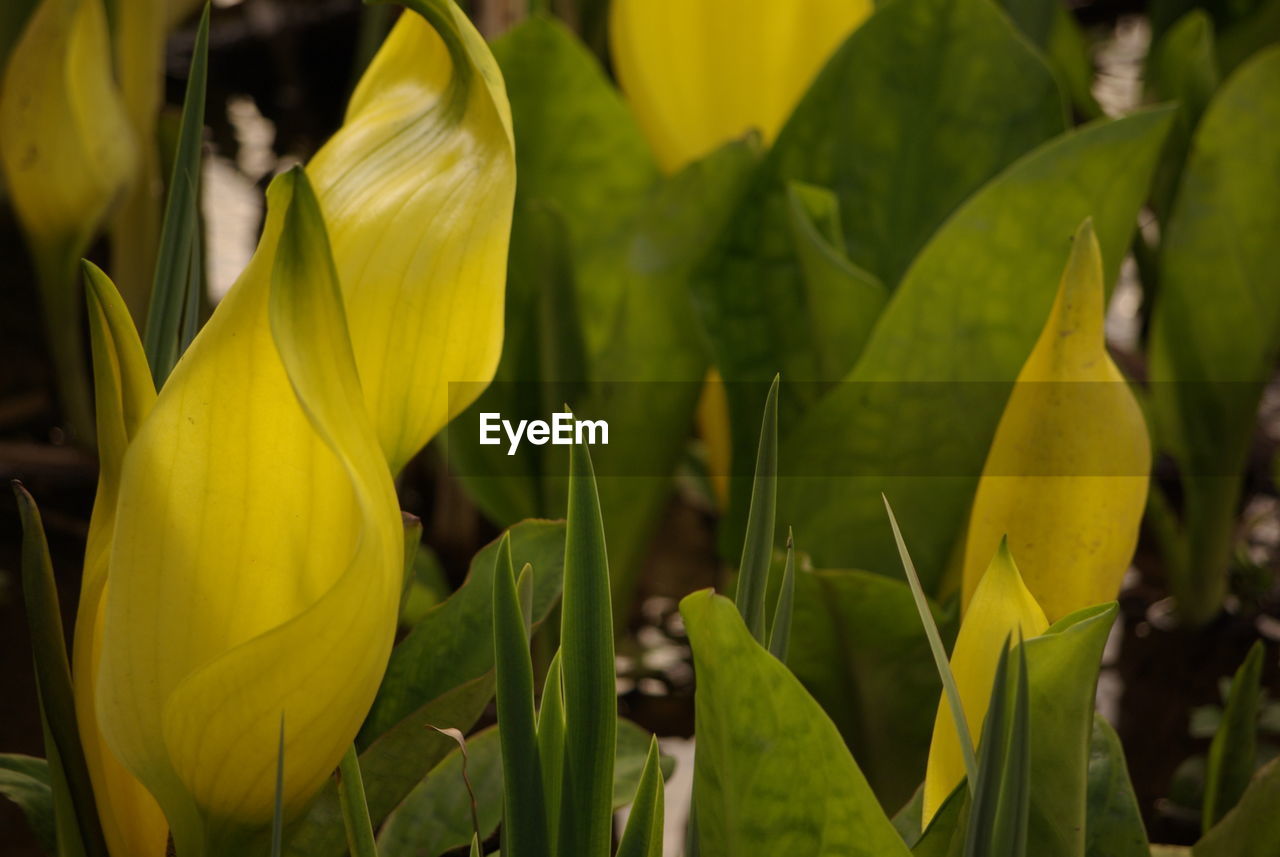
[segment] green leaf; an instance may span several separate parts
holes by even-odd
[[[434,857],[466,845],[473,833],[470,800],[461,778],[461,753],[455,746],[412,791],[402,804],[389,817],[379,834],[378,843],[382,857]],[[495,726],[471,735],[467,741],[467,772],[476,800],[476,814],[482,836],[487,838],[498,828],[503,812],[504,769],[499,734]],[[629,721],[619,720],[612,808],[617,809],[631,802],[640,785],[651,735]],[[662,769],[665,776],[670,774],[675,760],[663,756]]]
[[[637,788],[630,815],[615,857],[662,857],[664,825],[664,791],[658,742],[655,736],[651,741],[640,782]]]
[[[203,281],[200,245],[199,192],[207,81],[208,41],[210,6],[206,3],[197,32],[189,72],[177,145],[170,179],[144,338],[145,349],[157,387],[161,387],[194,335]]]
[[[776,514],[776,495],[778,460],[777,446],[779,377],[775,376],[766,397],[760,429],[754,479],[745,537],[740,560],[735,601],[753,637],[762,644],[765,640],[765,606],[770,564],[772,560]]]
[[[1170,579],[1181,615],[1191,623],[1206,621],[1217,613],[1225,588],[1226,571],[1231,556],[1241,475],[1253,435],[1258,403],[1280,350],[1280,245],[1274,239],[1280,228],[1280,196],[1269,192],[1280,180],[1280,149],[1271,144],[1280,128],[1280,49],[1280,45],[1257,55],[1222,85],[1198,126],[1162,244],[1160,292],[1153,315],[1149,359],[1156,433],[1178,460],[1183,486],[1185,524],[1189,547],[1188,573]],[[1214,283],[1212,300],[1205,300],[1204,283]]]
[[[961,783],[944,802],[926,829],[912,846],[912,857],[961,857],[966,839],[970,814],[970,799],[967,784]]]
[[[504,776],[503,850],[511,857],[550,857],[543,779],[538,747],[534,706],[534,681],[527,626],[524,620],[512,564],[509,535],[504,537],[500,545],[495,576],[493,609],[495,637],[497,714],[500,729]]]
[[[981,738],[977,780],[965,840],[964,857],[1025,857],[1027,850],[1027,836],[1030,801],[1030,738],[1028,673],[1025,649],[1020,645],[999,660]],[[1011,659],[1015,665],[1011,685],[1008,676]]]
[[[1162,221],[1168,216],[1191,143],[1192,135],[1219,84],[1219,77],[1215,56],[1213,25],[1207,13],[1201,9],[1195,9],[1179,19],[1169,32],[1153,45],[1148,58],[1146,76],[1150,94],[1161,100],[1178,102],[1178,112],[1153,182],[1152,193],[1153,208]]]
[[[795,605],[795,556],[793,535],[789,528],[786,546],[786,558],[779,593],[777,597],[773,621],[770,626],[769,641],[769,652],[783,662],[787,662],[790,643]]]
[[[753,854],[817,854],[850,857],[904,857],[909,853],[849,753],[836,727],[788,669],[754,641],[733,603],[706,590],[686,597],[680,604],[693,649],[698,686],[695,699],[697,743],[695,789],[702,857]]]
[[[800,182],[791,182],[788,186],[789,223],[795,253],[802,274],[805,301],[814,338],[820,378],[831,379],[841,378],[854,364],[888,298],[884,285],[875,277],[850,262],[845,251],[845,239],[839,216],[839,199],[833,191]]]
[[[886,810],[896,810],[913,795],[924,776],[935,711],[920,700],[938,700],[942,687],[907,583],[869,572],[822,570],[797,574],[793,643],[786,663],[837,725],[846,743]],[[932,601],[929,607],[946,643],[955,637],[954,615],[946,615]]]
[[[1014,22],[1033,44],[1042,50],[1064,90],[1079,113],[1090,119],[1101,116],[1102,112],[1092,94],[1094,72],[1089,51],[1080,28],[1066,3],[1037,0],[1001,0],[1001,4]]]
[[[1249,11],[1231,24],[1221,28],[1217,48],[1219,68],[1223,76],[1230,75],[1258,53],[1280,40],[1280,2],[1276,0],[1260,0],[1250,4],[1243,4]]]
[[[495,540],[473,557],[468,578],[453,596],[433,609],[393,651],[385,678],[356,745],[363,748],[422,705],[463,684],[486,674],[494,667],[492,609],[494,571],[498,545]],[[532,564],[535,575],[534,617],[540,623],[559,599],[563,565],[564,524],[545,521],[525,521],[510,528],[513,561],[519,565]]]
[[[18,806],[22,811],[37,841],[46,853],[53,854],[56,848],[55,839],[54,810],[49,767],[45,760],[17,754],[0,754],[0,794]]]
[[[90,857],[107,857],[107,850],[99,822],[88,769],[80,739],[74,704],[70,670],[56,584],[41,517],[35,501],[18,480],[11,482],[22,522],[22,587],[34,658],[37,688],[46,735],[46,749],[52,764],[58,767],[52,779],[55,801],[59,798],[57,776],[59,772],[65,777],[65,806],[74,818],[56,820],[60,835],[71,828],[67,824],[73,821],[79,840],[74,850]],[[71,844],[59,841],[60,852]]]
[[[1139,807],[1127,769],[1123,748],[1115,731],[1100,714],[1094,715],[1088,772],[1085,857],[1147,857],[1151,854]]]
[[[780,455],[792,477],[779,480],[779,514],[786,520],[804,522],[805,545],[819,568],[851,565],[895,576],[898,565],[895,543],[884,528],[879,492],[892,496],[927,591],[935,591],[968,513],[968,507],[1009,390],[1042,327],[1054,297],[1069,236],[1086,216],[1092,215],[1111,282],[1124,256],[1172,112],[1164,108],[1097,123],[1052,141],[1010,167],[971,198],[943,226],[915,260],[886,308],[853,372],[783,438]]]
[[[904,573],[908,583],[919,621],[924,630],[935,667],[957,730],[967,778],[971,794],[977,780],[977,762],[972,739],[973,729],[967,721],[960,694],[937,626],[914,564],[901,533],[898,522],[887,497],[882,495],[885,510],[888,516]]]
[[[1044,634],[1024,642],[1029,669],[1031,748],[1031,790],[1028,840],[1036,857],[1078,857],[1083,854],[1086,840],[1088,776],[1096,683],[1103,648],[1117,613],[1117,606],[1112,603],[1083,609],[1058,621]]]
[[[782,402],[783,438],[810,403],[816,388],[799,382],[840,380],[820,376],[801,272],[789,232],[788,186],[794,180],[832,189],[838,194],[847,254],[852,263],[894,290],[914,256],[957,206],[1012,161],[1066,128],[1063,100],[1049,68],[1007,18],[989,0],[910,0],[882,6],[836,51],[779,134],[707,271],[696,283],[699,306],[713,346],[715,362],[729,385],[734,456],[743,461],[754,448],[756,402],[749,384],[739,391],[733,382],[764,381],[780,371],[789,383]],[[736,480],[732,501],[734,523],[727,528],[723,548],[739,543],[749,495],[745,480]]]
[[[355,746],[351,745],[339,765],[338,780],[338,793],[351,857],[377,857],[377,850],[358,757]]]
[[[562,800],[565,725],[561,651],[557,650],[550,663],[546,676],[538,719],[538,741],[544,784],[544,796],[547,815],[548,839],[553,853],[557,853],[558,832]],[[625,742],[619,737],[619,747]],[[618,770],[615,764],[615,777]]]
[[[1238,802],[1248,786],[1256,765],[1257,747],[1257,722],[1262,694],[1261,681],[1265,649],[1261,641],[1256,641],[1233,678],[1222,721],[1212,740],[1207,761],[1204,804],[1202,810],[1202,829],[1207,832]]]
[[[616,742],[616,686],[610,589],[605,537],[589,451],[584,444],[571,446],[568,510],[565,534],[561,645],[565,715],[565,732],[561,818],[558,830],[558,853],[592,857],[608,857],[612,842],[611,793]]]
[[[1257,772],[1238,804],[1192,848],[1192,857],[1271,857],[1280,851],[1280,814],[1275,811],[1280,802],[1280,758],[1269,763]]]

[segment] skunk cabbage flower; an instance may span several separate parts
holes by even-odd
[[[730,140],[757,128],[770,143],[833,51],[873,11],[871,0],[811,0],[803,3],[772,0],[614,0],[610,22],[610,40],[618,78],[663,168],[672,173]]]
[[[95,684],[102,647],[101,618],[107,588],[108,566],[123,460],[128,444],[150,411],[156,398],[151,373],[126,305],[105,273],[85,262],[92,347],[99,461],[99,479],[89,528],[73,648],[73,678],[77,720],[105,840],[112,857],[164,857],[169,827],[154,798],[107,748],[98,725]]]
[[[136,169],[136,147],[111,70],[111,54],[102,0],[42,0],[29,19],[7,62],[0,91],[0,163],[11,202],[28,243],[40,283],[48,333],[66,411],[76,431],[91,437],[92,421],[84,373],[80,323],[82,300],[78,286],[77,261],[86,251],[109,208]]]
[[[963,619],[950,661],[967,724],[976,746],[985,717],[999,660],[1010,637],[1027,639],[1044,633],[1049,625],[1044,613],[1024,583],[1006,542],[1002,541],[976,589]],[[953,790],[966,776],[957,726],[945,694],[939,702],[929,754],[923,796],[923,824],[927,825]]]
[[[409,7],[422,15],[403,14],[352,95],[343,127],[315,156],[308,167],[327,220],[366,403],[394,473],[452,418],[469,406],[492,378],[501,354],[507,253],[515,191],[514,147],[509,106],[500,72],[483,39],[450,0],[410,0]]]
[[[394,487],[363,402],[320,209],[301,169],[278,177],[268,192],[268,215],[260,245],[248,267],[175,368],[129,445],[121,473],[105,601],[96,703],[106,742],[160,802],[182,857],[234,852],[236,841],[272,820],[278,741],[285,741],[284,802],[287,814],[298,813],[333,771],[372,702],[392,645],[403,565],[402,531]]]
[[[1101,252],[1090,220],[1078,229],[1054,305],[1040,336],[1021,371],[995,433],[974,501],[966,542],[963,576],[965,605],[970,604],[987,559],[1004,535],[1024,570],[1026,584],[1052,622],[1080,608],[1114,599],[1134,552],[1146,500],[1151,452],[1144,416],[1129,387],[1107,353],[1104,337],[1104,294]]]

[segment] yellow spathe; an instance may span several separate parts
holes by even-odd
[[[465,15],[447,0],[415,0],[407,5],[422,15],[403,13],[353,94],[344,124],[308,166],[328,224],[365,397],[388,462],[396,472],[449,420],[468,406],[492,378],[501,353],[507,255],[515,187],[514,146],[504,84],[492,55]]]
[[[670,173],[705,155],[727,141],[757,128],[770,143],[830,55],[873,10],[871,0],[809,0],[800,3],[775,0],[614,0],[610,22],[610,43],[618,78],[662,167]]]
[[[1054,306],[1040,336],[1021,371],[994,436],[974,501],[966,543],[963,577],[965,606],[970,604],[987,559],[1005,534],[1020,564],[1027,585],[1052,622],[1080,608],[1114,599],[1135,550],[1147,493],[1151,453],[1147,428],[1139,405],[1106,350],[1104,335],[1104,294],[1101,252],[1090,221],[1077,230]]]
[[[279,176],[268,191],[268,217],[259,247],[247,268],[178,364],[124,455],[103,620],[101,661],[95,700],[105,740],[163,806],[182,857],[233,851],[237,836],[272,819],[278,742],[283,724],[286,814],[296,814],[328,778],[355,735],[382,677],[394,633],[403,565],[402,527],[393,485],[363,401],[319,206],[301,169]]]
[[[102,644],[102,618],[121,467],[128,444],[156,401],[150,370],[124,301],[106,275],[89,263],[85,263],[94,369],[100,473],[89,530],[73,648],[73,678],[77,720],[104,837],[112,857],[164,857],[169,827],[155,800],[105,745],[98,725],[95,689]]]
[[[950,660],[950,667],[956,683],[967,724],[976,748],[987,711],[999,659],[1004,655],[1006,641],[1030,638],[1045,633],[1049,624],[1044,613],[1025,585],[1006,543],[1002,541],[980,582],[964,617]],[[939,701],[928,760],[923,796],[923,823],[926,827],[942,804],[966,775],[958,730],[945,693]]]

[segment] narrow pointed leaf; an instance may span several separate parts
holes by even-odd
[[[1274,811],[1280,800],[1280,760],[1273,760],[1256,773],[1238,804],[1219,821],[1191,850],[1192,857],[1270,857],[1280,851],[1280,815]]]
[[[1202,816],[1202,828],[1206,833],[1237,803],[1247,788],[1255,770],[1257,749],[1257,719],[1262,696],[1261,682],[1265,652],[1262,642],[1257,640],[1251,648],[1244,662],[1234,675],[1220,726],[1214,736],[1208,755]]]
[[[16,480],[12,483],[23,527],[22,558],[22,584],[42,713],[65,775],[71,808],[86,857],[107,857],[106,845],[98,819],[89,772],[78,732],[70,671],[56,585],[40,513],[32,496]]]
[[[791,632],[795,603],[795,554],[792,534],[789,528],[786,549],[786,557],[782,579],[775,609],[775,614],[770,630],[769,651],[782,662],[786,663],[790,644]]]
[[[551,851],[556,854],[562,801],[565,736],[565,721],[562,667],[562,650],[557,650],[550,663],[545,680],[538,716],[538,741],[544,786],[544,798],[547,814],[548,840]]]
[[[736,596],[736,603],[753,637],[760,642],[765,641],[765,608],[769,569],[772,562],[776,514],[778,404],[780,378],[775,376],[766,398],[761,425],[750,509],[740,562]]]
[[[377,849],[357,753],[353,744],[345,754],[339,766],[338,782],[340,798],[349,849],[351,857],[377,857]]]
[[[565,701],[565,748],[561,819],[558,831],[558,853],[592,857],[607,857],[612,842],[611,793],[616,734],[616,695],[610,584],[604,533],[589,451],[585,445],[572,446],[565,548],[564,594],[562,600],[562,664]]]
[[[615,857],[662,857],[664,820],[664,791],[658,744],[656,737],[651,740],[650,748],[628,820]]]
[[[965,857],[1023,857],[1026,853],[1030,790],[1030,740],[1028,674],[1024,648],[1019,646],[999,659],[987,711],[980,748],[978,778],[968,824],[965,847]],[[1014,662],[1013,676],[1009,677],[1009,661]]]
[[[501,739],[504,776],[503,851],[511,857],[550,857],[547,833],[543,775],[539,755],[534,707],[534,682],[527,627],[524,619],[511,559],[510,536],[505,536],[499,548],[494,582],[493,613],[497,710]]]
[[[202,263],[199,208],[201,164],[208,68],[208,39],[210,6],[206,4],[196,35],[188,77],[173,167],[168,184],[168,192],[145,330],[145,347],[157,387],[162,386],[187,344],[193,339],[203,280],[200,269]]]

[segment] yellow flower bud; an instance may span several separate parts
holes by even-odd
[[[618,78],[663,168],[672,173],[730,140],[758,128],[767,142],[773,139],[829,56],[873,10],[870,0],[811,0],[803,3],[768,0],[614,0],[610,23],[610,38]]]
[[[974,502],[966,540],[963,579],[965,605],[970,605],[987,560],[1005,534],[1022,567],[1027,586],[1053,622],[1078,609],[1113,599],[1134,552],[1146,499],[1151,454],[1147,428],[1139,405],[1106,350],[1104,335],[1104,294],[1101,252],[1090,221],[1078,229],[1055,302],[1042,332],[1021,371],[995,433]]]
[[[1045,633],[1049,624],[1044,613],[1024,583],[1006,542],[1002,541],[979,583],[963,620],[950,660],[966,721],[975,746],[981,733],[999,660],[1009,639],[1030,638]],[[923,822],[926,826],[949,795],[966,775],[958,730],[945,693],[939,702],[928,760],[923,797]]]
[[[103,620],[96,707],[106,742],[160,802],[183,857],[227,851],[248,831],[271,823],[279,742],[283,727],[285,813],[295,815],[324,784],[355,735],[379,685],[394,635],[403,565],[401,522],[394,487],[364,405],[320,209],[299,169],[276,179],[268,193],[268,219],[252,261],[177,366],[131,442],[122,469]]]

